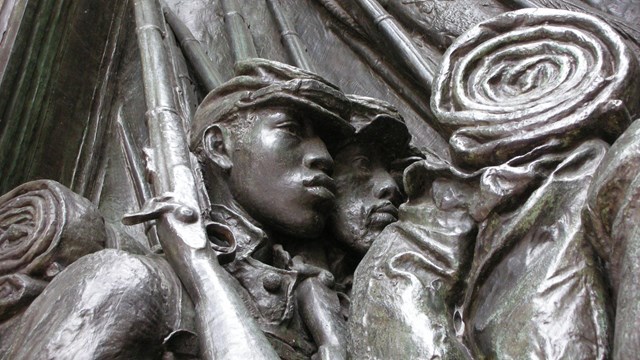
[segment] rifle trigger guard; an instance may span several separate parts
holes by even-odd
[[[159,219],[163,214],[172,213],[176,219],[185,223],[195,223],[198,219],[198,214],[194,209],[175,200],[175,197],[170,193],[166,193],[166,194],[156,197],[151,198],[147,200],[140,211],[123,215],[122,222],[126,225],[134,225],[153,220]]]

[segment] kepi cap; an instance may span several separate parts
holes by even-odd
[[[256,58],[241,61],[235,64],[235,77],[210,92],[201,103],[195,113],[190,132],[190,146],[192,151],[196,149],[202,141],[205,130],[213,124],[234,120],[232,114],[245,109],[254,109],[269,106],[295,107],[302,110],[313,119],[314,128],[329,147],[340,143],[354,134],[354,127],[345,119],[349,118],[351,104],[342,91],[335,86],[316,74],[282,63],[265,59]]]
[[[346,96],[351,102],[351,110],[350,123],[355,129],[355,133],[353,138],[343,143],[343,146],[355,142],[373,144],[376,146],[384,149],[384,153],[396,158],[411,156],[413,152],[409,145],[411,136],[405,123],[402,117],[396,109],[388,102],[378,99],[351,94]]]

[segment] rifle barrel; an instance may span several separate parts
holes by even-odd
[[[214,89],[222,83],[222,77],[215,67],[212,61],[205,52],[201,44],[193,35],[186,25],[166,6],[164,9],[166,19],[174,33],[183,51],[193,68],[196,76],[203,87],[208,92]]]
[[[143,72],[145,100],[147,105],[147,120],[153,157],[155,203],[147,201],[147,205],[160,204],[144,213],[130,216],[129,219],[156,217],[159,241],[170,263],[187,290],[195,306],[201,354],[204,359],[279,359],[247,310],[232,284],[230,276],[220,265],[208,241],[198,206],[198,197],[194,175],[192,171],[185,133],[176,105],[175,94],[173,89],[175,82],[163,40],[166,30],[158,0],[134,0],[134,8]]]
[[[181,46],[179,46],[174,29],[173,36],[165,37],[165,43],[168,48],[171,61],[173,68],[173,73],[180,89],[178,96],[185,132],[188,133],[190,128],[195,109],[193,106],[197,104],[197,99],[195,91],[193,87],[195,83],[189,73],[186,63],[180,59],[180,54],[185,55],[181,51]],[[194,154],[190,152],[191,167],[195,176],[201,212],[207,218],[206,212],[211,208],[210,200],[206,188],[200,163]],[[217,81],[210,74],[214,75],[218,74],[209,58],[202,49],[200,42],[195,42],[191,44],[197,45],[204,56],[200,58],[209,68],[209,74],[201,72],[195,76],[201,80],[204,75],[210,80],[208,85],[212,85]],[[173,15],[175,24],[183,25],[182,33],[187,34],[192,36],[190,31],[186,27],[164,3],[160,3],[167,18],[167,14]],[[197,73],[203,68],[194,68],[195,72]],[[188,54],[186,60],[190,60]],[[171,25],[171,21],[167,22]]]
[[[221,0],[221,4],[224,12],[224,19],[228,35],[229,35],[233,55],[236,62],[251,58],[257,58],[258,56],[251,34],[243,16],[242,15],[239,10],[239,6],[236,0]]]
[[[418,78],[426,90],[430,91],[436,70],[425,60],[407,34],[397,22],[397,20],[391,15],[375,0],[355,0],[365,12],[398,54],[400,58],[408,67],[412,74]]]
[[[290,58],[294,65],[302,69],[316,73],[314,65],[308,55],[307,50],[291,22],[285,15],[279,0],[267,0],[268,6],[280,32],[281,40]]]
[[[346,25],[339,23],[330,26],[334,31],[352,50],[356,54],[368,64],[371,69],[381,77],[407,102],[416,113],[432,127],[437,126],[434,115],[429,106],[428,101],[417,95],[421,93],[419,88],[413,83],[403,78],[386,64],[383,57],[376,53],[366,45],[362,39],[356,33],[349,30]]]

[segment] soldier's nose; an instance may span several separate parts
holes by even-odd
[[[315,137],[308,140],[307,152],[306,153],[303,160],[304,165],[310,169],[319,170],[329,175],[332,173],[334,164],[333,160],[328,151],[324,142],[319,138],[319,137]]]
[[[375,171],[372,177],[373,185],[373,193],[376,198],[388,200],[392,202],[396,207],[401,201],[401,194],[399,188],[394,179],[389,172],[383,169],[379,169]]]

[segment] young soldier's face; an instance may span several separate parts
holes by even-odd
[[[332,233],[338,241],[343,243],[356,252],[363,254],[370,248],[371,244],[384,228],[391,223],[397,221],[398,211],[397,207],[401,199],[401,195],[398,187],[380,153],[381,149],[377,149],[363,144],[354,143],[340,150],[335,157],[335,166],[334,177],[337,185],[335,210],[332,214],[330,228]]]
[[[231,169],[229,183],[232,194],[238,203],[255,219],[267,229],[302,238],[316,238],[323,230],[328,211],[333,205],[335,188],[333,179],[329,177],[333,167],[333,161],[324,143],[318,136],[314,128],[312,120],[304,115],[302,111],[284,107],[254,110],[247,116],[253,116],[251,127],[236,139],[233,154],[230,154],[233,164]]]

